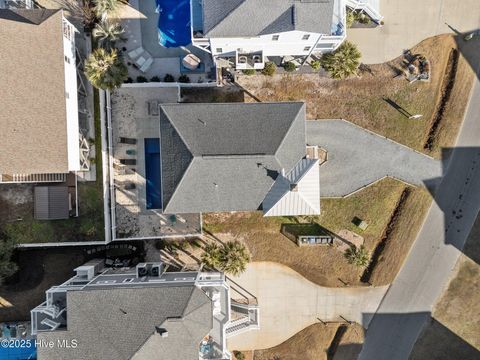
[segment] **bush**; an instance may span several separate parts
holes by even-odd
[[[319,70],[321,66],[321,62],[318,60],[313,60],[310,64],[311,68],[314,70]]]
[[[292,62],[290,61],[283,64],[283,66],[284,70],[288,72],[292,72],[296,70],[296,65]]]
[[[163,81],[166,82],[175,82],[175,80],[174,76],[170,74],[166,74],[164,77]]]
[[[333,79],[344,79],[356,73],[360,63],[361,54],[355,45],[347,40],[340,45],[338,49],[333,52],[324,54],[321,59],[321,64],[324,69],[329,72]]]
[[[256,70],[254,69],[244,69],[246,70],[242,70],[242,73],[246,75],[250,75],[248,76],[254,75],[256,74]]]
[[[4,279],[14,274],[18,269],[17,265],[11,260],[15,247],[15,241],[12,239],[7,237],[4,239],[0,239],[0,285],[4,280]]]
[[[159,82],[161,81],[159,77],[158,76],[154,76],[149,80],[152,82]]]
[[[346,24],[347,28],[350,28],[353,24],[355,20],[355,14],[353,10],[349,9],[347,9],[346,20]]]
[[[178,82],[183,83],[190,83],[190,79],[187,75],[183,74],[178,78]]]
[[[349,249],[347,249],[344,255],[349,263],[354,265],[358,267],[365,267],[369,264],[370,258],[370,254],[362,244],[358,249],[356,246],[352,245]]]
[[[129,77],[123,82],[126,83],[133,83],[133,79],[130,77]]]
[[[245,360],[245,355],[240,351],[235,350],[234,352],[233,350],[233,353],[235,357],[236,360]]]
[[[250,254],[245,244],[238,241],[234,241],[223,244],[220,246],[215,243],[207,244],[202,255],[202,262],[209,267],[218,269],[228,274],[237,275],[245,271],[246,267],[250,260]]]
[[[276,67],[275,63],[271,62],[267,62],[261,72],[264,75],[268,76],[272,76],[274,75],[276,71]]]
[[[138,84],[139,83],[147,83],[148,81],[148,79],[146,77],[142,76],[137,76],[136,80]]]

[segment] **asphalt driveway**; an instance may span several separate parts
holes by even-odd
[[[342,321],[341,315],[350,321],[354,321],[366,327],[371,318],[363,315],[365,313],[374,313],[378,307],[387,289],[387,286],[379,287],[344,288],[328,288],[319,286],[309,281],[289,267],[273,262],[253,262],[248,265],[247,269],[242,275],[232,278],[235,282],[257,297],[260,310],[260,329],[239,334],[228,339],[228,348],[232,350],[240,350],[263,349],[278,345],[306,327],[318,322],[318,318],[324,321]]]
[[[328,161],[320,167],[320,188],[322,197],[339,197],[347,195],[368,185],[386,176],[392,177],[406,182],[413,185],[423,185],[423,181],[440,177],[442,173],[441,162],[419,153],[407,147],[365,130],[345,120],[321,120],[307,122],[307,144],[320,146],[328,151]]]

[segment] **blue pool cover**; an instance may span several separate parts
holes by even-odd
[[[145,138],[144,142],[145,152],[145,168],[146,190],[146,209],[161,209],[162,205],[161,198],[161,187],[160,164],[160,147],[159,138]]]
[[[159,14],[158,30],[159,34],[159,43],[168,48],[190,45],[191,41],[190,14],[190,0],[156,0],[157,10]]]

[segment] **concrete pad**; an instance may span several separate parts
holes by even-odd
[[[453,32],[449,25],[456,30],[463,33],[478,29],[480,22],[479,0],[424,0],[420,1],[414,0],[381,0],[380,5],[380,12],[384,17],[384,26],[373,29],[363,28],[347,29],[347,39],[357,44],[362,54],[362,62],[369,64],[382,63],[393,59],[401,55],[404,50],[412,47],[424,39],[436,35]]]
[[[306,327],[317,322],[319,318],[324,321],[342,321],[340,316],[367,326],[365,317],[361,314],[375,312],[388,287],[377,287],[349,288],[328,288],[319,286],[311,282],[287,266],[272,262],[253,262],[248,265],[247,270],[241,275],[231,279],[257,297],[260,310],[260,329],[242,333],[228,339],[228,348],[232,350],[246,350],[268,348],[278,345]]]

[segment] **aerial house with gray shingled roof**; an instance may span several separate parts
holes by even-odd
[[[270,0],[266,1],[256,0],[191,0],[192,28],[192,44],[212,54],[218,65],[240,69],[263,69],[266,61],[278,57],[282,58],[286,61],[297,58],[303,61],[313,54],[319,55],[336,49],[346,38],[346,6],[356,10],[363,10],[377,22],[382,19],[378,12],[378,0]]]
[[[222,273],[190,272],[166,272],[162,263],[142,263],[132,268],[123,269],[105,268],[103,260],[93,260],[75,269],[76,275],[62,285],[50,288],[46,293],[46,301],[31,311],[32,334],[37,335],[37,341],[45,344],[51,341],[56,345],[52,347],[38,346],[38,360],[82,359],[87,360],[197,360],[206,359],[227,360],[232,358],[226,346],[227,338],[243,332],[259,328],[259,309],[256,302],[239,298]]]
[[[306,156],[306,133],[305,104],[301,102],[267,103],[176,103],[176,89],[133,84],[115,90],[111,99],[112,119],[113,165],[111,173],[113,177],[114,215],[113,223],[117,238],[125,239],[191,235],[198,227],[194,215],[208,212],[263,211],[265,216],[315,215],[320,213],[320,191],[319,161]],[[124,143],[127,136],[132,139],[129,144]]]
[[[62,10],[37,9],[0,9],[0,88],[2,89],[0,119],[0,141],[2,148],[0,155],[0,183],[10,182],[65,182],[68,172],[81,170],[80,141],[77,91],[77,75],[75,45],[75,28],[64,16]]]
[[[169,104],[160,106],[160,141],[162,208],[167,213],[236,211],[250,211],[263,209],[266,215],[299,215],[318,214],[320,210],[319,181],[318,161],[305,159],[306,152],[305,133],[305,104],[293,103],[240,103],[218,104]],[[310,186],[316,189],[312,192],[305,191],[303,178],[306,173],[313,181]],[[275,184],[288,184],[288,186],[272,186]],[[267,207],[263,206],[267,196]],[[272,211],[271,207],[276,207],[278,211]]]

